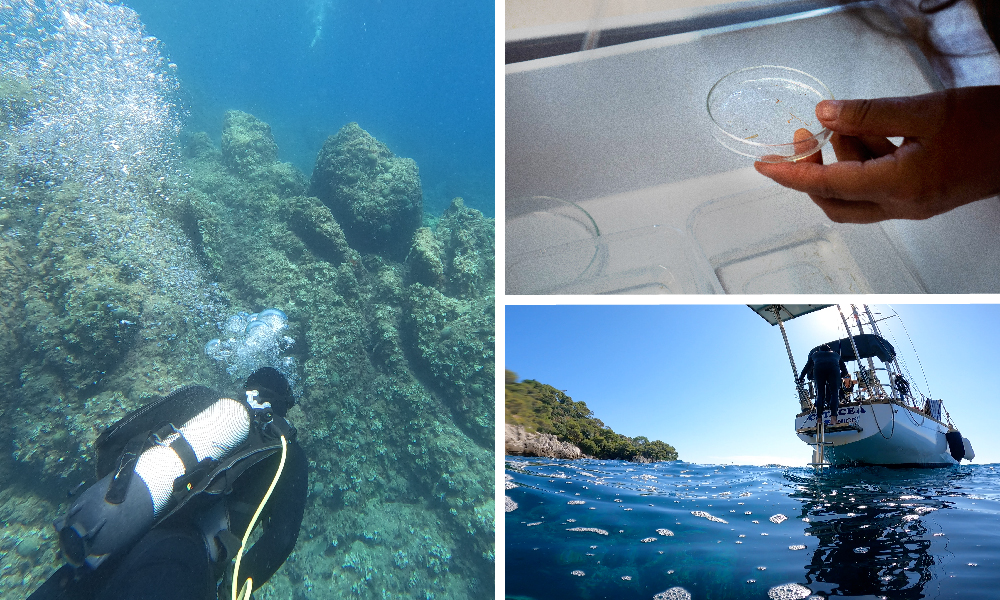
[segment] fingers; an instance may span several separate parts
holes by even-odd
[[[881,221],[891,218],[882,206],[870,201],[846,201],[833,198],[824,198],[816,196],[809,196],[817,204],[832,221],[840,223],[867,224]]]
[[[895,179],[895,155],[887,156],[862,162],[854,161],[839,162],[825,166],[811,162],[785,163],[774,164],[755,162],[756,170],[783,186],[823,198],[835,198],[843,200],[865,200],[891,192],[892,183]]]
[[[884,137],[872,136],[850,136],[834,133],[830,139],[839,161],[863,161],[884,156],[895,151],[897,146]]]
[[[812,153],[798,160],[800,162],[810,162],[822,165],[822,154],[818,151],[819,147],[819,143],[808,129],[800,128],[795,131],[793,139],[795,154],[798,155]]]
[[[877,158],[895,152],[898,147],[892,142],[884,137],[874,136],[862,136],[858,138],[868,149],[870,154],[870,158]]]
[[[822,164],[822,156],[817,151],[819,147],[819,143],[808,129],[800,128],[793,133],[793,155],[766,155],[759,158],[758,163],[777,163],[807,161]],[[809,154],[793,161],[793,156],[800,156],[807,153]]]
[[[858,137],[843,135],[838,133],[834,133],[831,137],[831,143],[834,149],[838,161],[863,161],[871,158],[867,147]]]
[[[823,101],[817,105],[816,114],[823,125],[838,133],[854,136],[913,137],[927,135],[937,130],[944,123],[946,103],[944,93],[937,92],[919,96],[909,97],[851,100]]]

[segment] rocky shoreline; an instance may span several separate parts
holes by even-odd
[[[586,455],[576,446],[570,443],[559,441],[555,435],[542,433],[527,432],[523,426],[505,424],[505,453],[509,455],[544,457],[550,458],[571,459],[591,458]]]

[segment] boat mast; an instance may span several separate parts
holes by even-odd
[[[801,383],[798,381],[798,373],[788,339],[787,334],[780,316],[781,305],[772,305],[768,308],[774,315],[781,332],[793,374],[793,380],[795,383],[799,399],[801,410],[805,411],[810,408],[810,403]]]
[[[837,308],[840,315],[852,347],[856,361],[860,362],[860,355],[856,343],[845,316],[839,304],[838,303]],[[868,393],[870,398],[874,395],[869,385],[868,378],[866,377],[861,380],[861,384]],[[860,321],[858,324],[860,329]]]
[[[894,355],[892,360],[886,364],[886,370],[888,374],[889,381],[890,395],[891,399],[896,400],[896,388],[894,384],[895,378],[902,375],[902,370],[898,362],[898,358]],[[874,334],[883,337],[878,327],[869,306],[865,303],[864,310],[867,315]],[[905,404],[907,399],[900,394],[899,399],[900,403]],[[895,372],[892,370],[895,366]]]

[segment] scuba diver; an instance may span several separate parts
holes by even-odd
[[[64,516],[55,521],[62,554],[68,562],[43,583],[27,600],[216,599],[249,598],[251,590],[269,580],[293,550],[301,523],[307,492],[308,464],[303,450],[295,441],[296,430],[284,418],[295,402],[287,379],[277,370],[267,366],[254,372],[244,383],[245,397],[228,398],[204,386],[188,386],[140,407],[105,430],[96,441],[98,481],[82,493]],[[248,550],[246,544],[256,522],[262,523],[263,533]]]
[[[817,389],[815,406],[817,413],[817,427],[822,420],[822,416],[825,409],[829,408],[831,412],[831,426],[837,425],[841,383],[842,379],[849,376],[845,361],[838,352],[834,352],[829,344],[824,344],[810,353],[808,360],[798,379],[800,384],[808,374],[809,379],[815,380]]]

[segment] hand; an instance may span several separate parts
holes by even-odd
[[[925,219],[951,210],[965,204],[1000,193],[1000,85],[954,89],[914,97],[862,100],[824,101],[817,105],[816,114],[823,125],[834,131],[831,141],[838,159],[837,163],[823,166],[821,153],[817,152],[795,163],[754,163],[758,172],[787,187],[806,193],[834,222],[869,223],[889,219]],[[800,128],[795,137],[796,142],[812,134]],[[898,147],[886,138],[904,136],[904,142]]]

